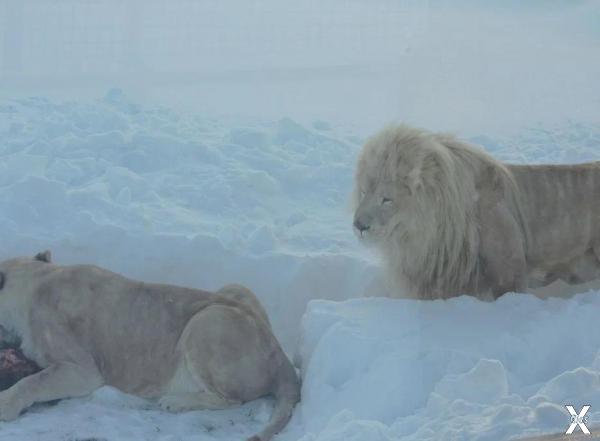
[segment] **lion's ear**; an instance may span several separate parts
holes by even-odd
[[[49,263],[51,262],[51,252],[50,250],[46,250],[44,251],[39,253],[35,255],[34,259],[38,261]]]
[[[435,155],[431,153],[427,153],[424,155],[420,155],[416,158],[410,171],[407,175],[407,184],[410,190],[411,194],[415,194],[425,183],[429,182],[430,175],[436,173],[439,168],[437,159]]]
[[[441,156],[439,152],[433,151],[427,151],[420,155],[416,158],[410,172],[407,174],[407,183],[412,195],[423,187],[436,180],[436,176],[441,172],[445,159]]]
[[[415,194],[422,185],[421,167],[420,165],[413,168],[407,175],[407,179],[406,183],[412,196],[414,194]]]
[[[505,186],[500,172],[496,166],[490,165],[483,169],[478,178],[476,184],[476,189],[479,195],[479,198],[484,200],[488,204],[496,203],[502,199],[504,195]]]

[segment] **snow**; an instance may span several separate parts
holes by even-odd
[[[139,279],[215,289],[231,281],[245,283],[259,295],[287,352],[296,359],[303,377],[302,400],[281,440],[321,441],[354,440],[500,440],[566,429],[568,418],[564,405],[591,405],[589,426],[600,425],[600,333],[598,328],[599,292],[582,293],[570,299],[542,299],[513,293],[492,304],[466,298],[429,302],[371,297],[385,294],[377,261],[353,236],[348,201],[354,163],[362,138],[350,130],[322,120],[306,126],[287,117],[276,120],[208,118],[160,107],[143,107],[130,100],[120,89],[112,89],[96,101],[63,101],[37,97],[0,102],[0,258],[32,254],[49,247],[58,263],[91,262]],[[270,417],[270,398],[222,411],[203,411],[174,415],[161,412],[155,404],[104,387],[89,397],[62,401],[52,406],[37,406],[15,422],[1,424],[0,440],[28,439],[73,441],[94,438],[100,440],[238,440],[258,432]],[[557,127],[536,126],[509,137],[472,136],[498,158],[518,162],[564,162],[600,159],[600,125],[567,122]]]
[[[487,303],[468,298],[429,302],[383,299],[358,299],[339,302],[316,300],[310,302],[302,323],[303,338],[300,348],[304,374],[303,399],[297,417],[306,432],[302,440],[384,439],[389,440],[501,440],[548,432],[557,432],[568,428],[568,413],[563,406],[574,403],[576,409],[590,403],[589,426],[600,423],[600,373],[597,365],[600,343],[596,316],[600,301],[599,292],[581,293],[571,299],[552,298],[544,300],[529,295],[513,294],[502,297],[495,303]]]

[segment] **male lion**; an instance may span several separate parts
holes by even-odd
[[[386,128],[367,141],[359,156],[355,179],[354,200],[355,204],[354,227],[361,239],[376,246],[381,252],[396,286],[408,288],[406,294],[425,299],[448,298],[464,293],[484,299],[497,298],[507,292],[522,292],[529,288],[542,287],[560,278],[571,285],[600,278],[600,162],[571,165],[504,165],[481,149],[448,135],[432,133],[400,124]]]
[[[159,400],[159,404],[164,410],[220,409],[272,394],[277,398],[273,416],[265,430],[251,440],[267,441],[285,426],[299,397],[299,381],[295,371],[273,334],[265,312],[254,295],[247,289],[238,285],[228,285],[216,293],[174,286],[139,282],[91,265],[60,266],[50,263],[50,255],[47,251],[32,258],[11,259],[0,263],[0,324],[18,335],[22,342],[23,353],[42,368],[40,372],[22,379],[10,388],[0,393],[0,420],[12,420],[33,403],[86,395],[103,385],[111,385],[125,392]]]

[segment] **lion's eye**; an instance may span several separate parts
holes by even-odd
[[[392,202],[392,199],[384,197],[383,199],[382,197],[381,204],[383,205],[388,204]]]

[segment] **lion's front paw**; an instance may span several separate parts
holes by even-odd
[[[21,410],[11,398],[5,393],[0,392],[0,421],[11,421],[16,419],[19,415]]]

